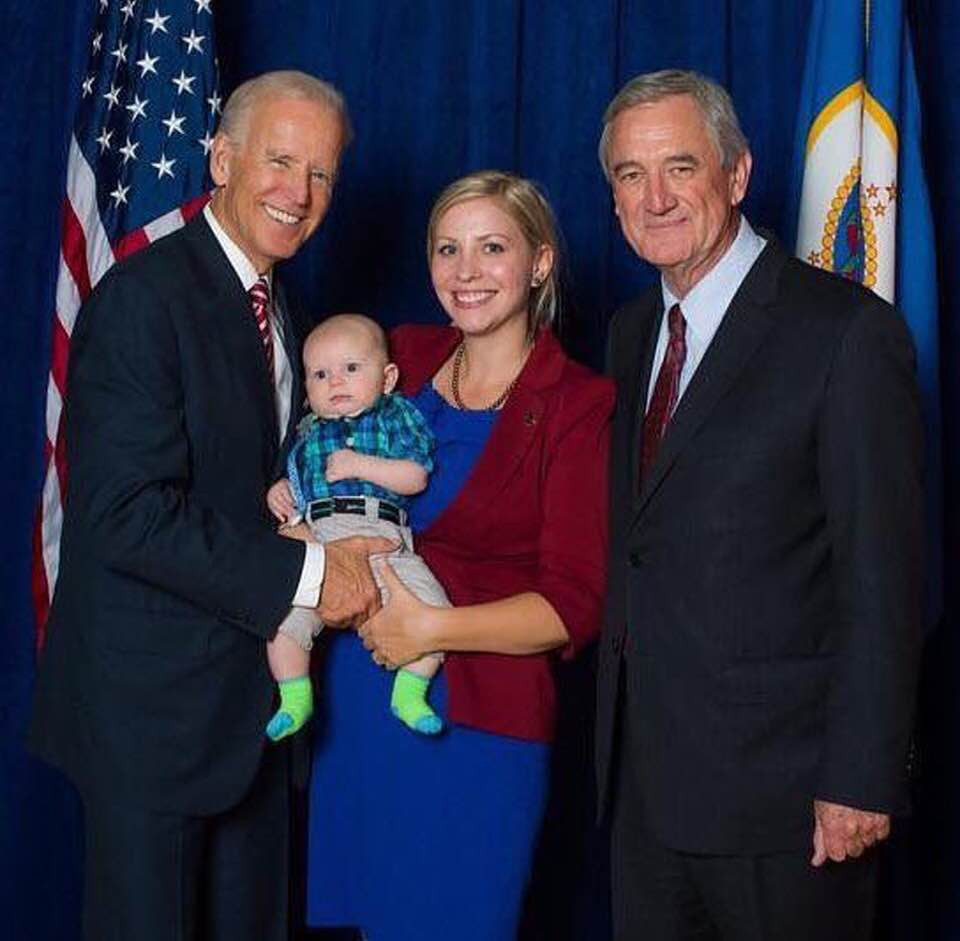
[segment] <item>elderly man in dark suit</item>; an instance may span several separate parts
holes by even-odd
[[[294,254],[319,225],[328,207],[349,124],[342,98],[331,86],[302,73],[280,72],[250,80],[231,95],[210,154],[216,193],[200,217],[108,272],[81,311],[73,338],[66,426],[70,472],[59,579],[52,609],[48,646],[41,664],[31,737],[33,748],[76,781],[86,808],[85,936],[93,941],[191,938],[266,941],[287,937],[288,857],[288,743],[269,744],[264,734],[274,691],[263,648],[292,604],[319,608],[326,623],[361,621],[379,605],[366,554],[389,547],[378,540],[348,540],[323,547],[277,536],[265,506],[265,490],[275,476],[282,439],[295,424],[302,395],[297,330],[273,264]]]
[[[611,810],[615,937],[619,939],[866,939],[870,936],[877,857],[869,848],[888,834],[891,814],[901,807],[921,635],[921,432],[911,341],[898,313],[863,288],[792,259],[770,236],[756,233],[739,211],[751,171],[751,156],[726,91],[695,73],[669,71],[637,77],[624,87],[607,109],[600,153],[625,238],[637,254],[661,270],[661,284],[618,312],[611,326],[609,366],[619,390],[612,445],[612,543],[608,602],[599,674],[598,769],[601,803]]]

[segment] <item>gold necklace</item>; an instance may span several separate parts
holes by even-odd
[[[454,401],[458,409],[462,410],[485,411],[491,411],[500,408],[505,402],[517,384],[522,369],[522,365],[517,374],[498,397],[490,404],[481,408],[471,409],[463,403],[460,393],[460,379],[462,366],[465,356],[465,348],[462,341],[455,352],[452,366],[451,389]]]

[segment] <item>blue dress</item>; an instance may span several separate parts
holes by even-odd
[[[549,746],[451,725],[438,737],[417,736],[390,714],[389,703],[393,674],[376,667],[354,632],[331,632],[316,668],[317,713],[315,718],[308,832],[307,920],[312,926],[358,926],[369,941],[514,941],[536,841],[546,805],[550,754]],[[427,490],[412,501],[410,514],[413,531],[424,529],[453,499],[485,445],[498,413],[461,411],[448,405],[428,383],[414,399],[437,438],[436,464]],[[430,701],[439,714],[446,716],[447,683],[442,669],[431,685]]]

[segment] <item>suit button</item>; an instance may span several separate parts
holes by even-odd
[[[631,567],[639,567],[642,563],[642,554],[638,551],[631,551],[628,557],[629,563]]]

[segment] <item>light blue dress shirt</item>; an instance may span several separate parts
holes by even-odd
[[[727,251],[710,271],[681,300],[672,293],[662,277],[661,282],[664,310],[660,325],[646,400],[648,408],[660,368],[666,353],[669,336],[667,313],[674,304],[679,303],[686,323],[686,357],[680,375],[677,400],[679,402],[715,335],[735,294],[766,245],[766,240],[755,232],[742,215],[737,235]]]

